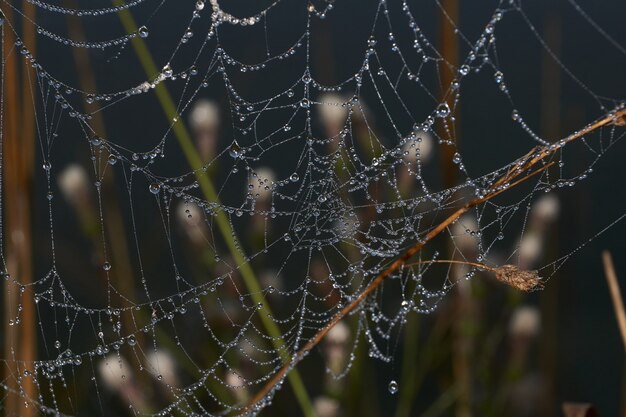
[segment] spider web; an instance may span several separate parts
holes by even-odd
[[[21,79],[28,91],[26,105],[33,113],[37,159],[33,204],[43,219],[36,240],[37,268],[32,276],[17,267],[5,248],[14,234],[2,233],[6,324],[2,387],[4,405],[18,402],[24,413],[112,415],[107,393],[117,391],[132,415],[254,415],[267,406],[295,371],[251,409],[248,401],[286,364],[296,365],[303,357],[298,351],[400,256],[473,197],[480,197],[534,145],[562,147],[547,160],[556,164],[528,182],[467,212],[408,264],[396,270],[331,331],[334,338],[350,339],[348,358],[335,364],[328,352],[322,352],[329,372],[339,379],[349,371],[359,343],[366,343],[370,358],[393,363],[398,334],[410,314],[431,314],[453,288],[497,265],[512,263],[529,270],[537,266],[519,243],[550,221],[556,188],[571,187],[590,176],[599,160],[624,134],[623,129],[609,124],[570,144],[537,134],[515,101],[518,71],[509,71],[504,56],[518,44],[500,44],[499,30],[506,32],[506,21],[525,29],[524,41],[540,45],[601,116],[620,107],[623,101],[597,94],[550,50],[520,1],[502,1],[481,12],[480,28],[460,28],[439,2],[379,1],[365,6],[349,2],[254,2],[230,13],[217,0],[190,2],[139,0],[87,9],[80,1],[57,5],[40,0],[2,1],[2,98],[3,150],[18,133],[5,133],[13,115],[11,65],[30,66]],[[460,103],[484,105],[472,84],[497,93],[504,134],[495,133],[507,146],[458,139]],[[462,59],[457,62],[440,50],[431,16],[438,17],[455,37]],[[330,68],[332,59],[317,65],[314,56],[324,54],[326,33],[333,33],[330,43],[344,49],[352,68]],[[587,29],[615,47],[614,58],[624,61],[624,48],[572,0],[573,9],[589,24]],[[36,328],[37,352],[25,352],[19,335],[29,326]],[[579,247],[539,270],[546,281]],[[586,156],[584,168],[569,169],[565,162],[569,150]],[[4,173],[3,207],[10,203],[15,188]],[[35,28],[41,58],[24,33]],[[433,158],[443,161],[448,178],[443,178]],[[434,263],[446,259],[485,265]],[[3,153],[3,172],[14,155]],[[357,18],[350,19],[351,8],[363,6]],[[353,32],[337,30],[341,25],[355,25]]]

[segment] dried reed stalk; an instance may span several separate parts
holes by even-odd
[[[3,266],[12,278],[6,281],[4,299],[4,318],[5,322],[4,337],[5,378],[6,384],[16,391],[7,398],[4,406],[6,415],[33,416],[38,412],[28,401],[37,397],[37,390],[33,378],[21,378],[26,366],[31,366],[36,357],[36,317],[33,296],[26,286],[32,282],[33,271],[32,256],[32,226],[31,222],[35,132],[34,111],[31,84],[36,75],[28,62],[22,61],[14,45],[15,39],[12,30],[5,30],[3,38],[3,56],[4,76],[1,95],[5,122],[2,128],[2,173],[4,181],[4,194],[7,198],[3,201],[5,234],[1,243],[5,246],[6,262]],[[24,24],[22,38],[31,51],[35,50],[36,37],[34,25]],[[35,5],[23,0],[22,13],[26,18],[33,19],[35,14]],[[13,14],[11,9],[1,11],[10,19]],[[28,290],[23,292],[14,284],[14,280]],[[15,392],[24,391],[24,399],[20,399]]]
[[[341,320],[354,310],[390,276],[404,265],[428,243],[471,209],[493,198],[532,177],[545,171],[555,163],[547,163],[540,168],[529,173],[525,173],[549,156],[561,149],[567,144],[606,125],[620,125],[626,122],[626,109],[621,109],[607,114],[602,118],[569,136],[557,144],[550,146],[537,146],[525,155],[494,183],[483,197],[474,198],[456,211],[440,223],[427,234],[422,241],[415,244],[374,279],[359,295],[332,318],[327,325],[318,331],[294,356],[291,362],[283,366],[263,387],[250,401],[246,407],[246,412],[252,412],[258,409],[266,395],[280,385],[285,377],[315,346],[319,344],[327,333]]]
[[[626,350],[626,312],[622,298],[618,281],[611,255],[609,251],[603,251],[602,255],[605,274],[614,307],[615,313],[625,350]]]
[[[472,417],[471,405],[472,397],[472,368],[471,363],[474,349],[466,328],[475,328],[474,324],[477,320],[477,313],[474,302],[467,291],[456,291],[453,314],[457,318],[453,323],[453,338],[452,361],[453,376],[457,384],[455,407],[455,417]],[[456,31],[460,16],[458,0],[441,0],[439,6],[441,10],[439,27],[440,47],[441,55],[446,65],[440,73],[442,86],[449,86],[447,91],[442,91],[443,95],[441,99],[449,108],[454,110],[457,124],[460,112],[454,106],[459,92],[451,88],[457,75],[457,69],[460,65],[459,60],[459,38]],[[455,152],[459,149],[459,132],[455,130],[455,123],[448,123],[448,119],[441,119],[438,131],[440,137],[454,142],[456,146],[445,146],[441,148],[440,162],[441,168],[440,174],[445,188],[451,188],[456,184],[458,171],[453,161]],[[448,254],[455,255],[454,248],[449,244],[447,248]]]

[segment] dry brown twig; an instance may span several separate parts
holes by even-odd
[[[482,197],[476,197],[461,207],[431,230],[422,240],[411,247],[373,280],[363,291],[331,319],[328,324],[317,332],[293,357],[292,361],[281,368],[276,373],[250,401],[244,411],[249,413],[257,411],[265,405],[263,402],[267,395],[280,386],[285,377],[324,337],[336,324],[354,310],[390,276],[404,265],[427,244],[467,212],[473,208],[492,199],[505,191],[510,189],[532,177],[545,171],[555,163],[550,162],[529,173],[530,169],[571,142],[595,130],[608,125],[626,125],[626,109],[620,109],[607,115],[555,144],[548,146],[539,146],[534,148],[515,163],[496,181]],[[497,268],[493,268],[497,279],[522,290],[527,290],[540,285],[539,277],[533,272],[520,270],[510,264]]]

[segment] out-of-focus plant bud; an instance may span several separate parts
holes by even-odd
[[[532,221],[545,225],[547,225],[555,221],[558,217],[560,210],[560,203],[558,197],[553,193],[548,193],[536,200],[532,207],[531,212]]]
[[[432,134],[428,132],[420,130],[415,130],[415,139],[408,140],[403,146],[403,159],[411,164],[412,168],[415,168],[418,158],[422,164],[426,163],[432,155],[434,140]]]
[[[523,235],[519,245],[519,259],[518,263],[521,269],[531,269],[537,262],[539,260],[543,250],[543,237],[540,231],[530,229],[527,233]]]
[[[271,200],[273,183],[274,183],[276,177],[274,172],[271,168],[265,167],[261,167],[255,171],[250,180],[249,186],[249,190],[252,194],[258,204],[263,204],[267,203]]]
[[[322,103],[319,107],[320,117],[326,131],[327,137],[333,137],[339,134],[345,125],[348,113],[344,98],[338,94],[328,93],[321,96],[319,100]]]
[[[246,402],[249,398],[249,393],[247,387],[246,380],[235,370],[230,369],[227,374],[226,373],[225,382],[230,390],[239,402]]]
[[[334,231],[339,238],[346,239],[356,239],[359,230],[360,222],[358,216],[355,212],[350,213],[346,213],[341,217],[334,221],[333,227]]]
[[[541,329],[541,318],[539,310],[533,306],[520,306],[513,313],[509,323],[509,333],[512,337],[519,338],[532,338],[538,335]]]
[[[57,180],[58,185],[65,199],[75,211],[79,220],[83,233],[87,236],[94,238],[99,234],[99,217],[96,211],[90,190],[90,179],[88,174],[83,166],[76,164],[70,164],[58,175]]]
[[[146,368],[155,378],[164,384],[174,387],[179,387],[179,381],[175,361],[169,353],[158,348],[156,351],[151,351],[147,356],[147,361]]]
[[[200,208],[196,204],[188,203],[183,203],[178,205],[176,212],[177,219],[185,233],[194,244],[199,245],[206,244],[206,238],[207,226],[205,220],[204,214]]]
[[[119,391],[122,386],[128,383],[128,382],[132,376],[132,369],[126,360],[122,356],[118,357],[116,354],[111,354],[99,362],[98,367],[98,371],[102,381],[105,386],[112,391]]]
[[[263,288],[265,288],[267,293],[270,294],[274,293],[277,290],[283,290],[283,285],[282,280],[280,275],[277,270],[271,269],[262,269],[259,274],[259,280]]]
[[[340,406],[338,401],[332,398],[325,396],[322,396],[315,398],[313,406],[316,417],[340,417]]]
[[[345,366],[349,350],[350,338],[351,334],[350,329],[342,320],[329,330],[325,338],[324,350],[326,355],[328,369],[329,368],[333,373],[338,374],[342,372]]]
[[[419,160],[421,164],[425,164],[431,158],[434,140],[430,133],[419,130],[413,133],[402,148],[402,157],[407,165],[401,164],[399,165],[398,179],[399,187],[402,193],[410,195],[415,187],[415,178],[418,173],[417,162]]]
[[[220,121],[220,114],[218,105],[212,101],[204,99],[199,99],[194,104],[190,113],[189,122],[193,131],[199,153],[204,162],[210,161],[215,155],[215,150],[217,146],[218,136],[218,132]]]
[[[91,204],[90,200],[89,183],[89,177],[85,169],[81,165],[75,164],[69,165],[61,172],[57,178],[58,185],[64,197],[79,213],[89,208]]]
[[[100,361],[97,366],[99,376],[104,386],[112,392],[116,393],[130,406],[140,411],[148,411],[148,404],[142,390],[138,385],[132,373],[132,367],[123,357],[116,354],[110,354]]]
[[[557,196],[551,193],[542,196],[534,202],[531,209],[528,229],[521,239],[519,249],[519,265],[524,269],[532,269],[541,259],[543,252],[547,235],[548,228],[558,217],[560,209],[560,204]]]
[[[478,241],[475,233],[479,230],[479,226],[474,216],[470,214],[466,214],[457,220],[451,227],[454,244],[457,249],[466,257],[471,257],[477,250],[477,245]]]

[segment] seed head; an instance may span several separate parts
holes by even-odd
[[[520,290],[528,292],[534,289],[539,289],[543,288],[543,285],[537,271],[520,270],[516,265],[504,265],[495,269],[495,275],[498,280]]]

